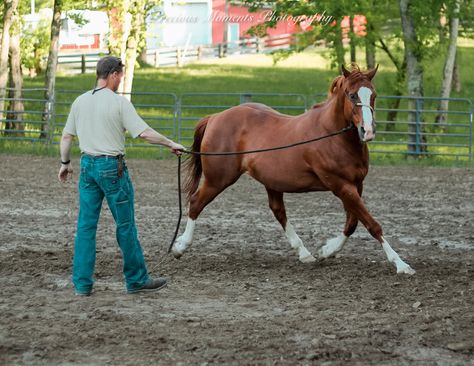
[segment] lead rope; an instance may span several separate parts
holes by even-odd
[[[231,152],[201,152],[186,150],[182,150],[183,153],[191,155],[214,156],[220,156],[239,155],[280,150],[289,148],[321,140],[344,133],[352,129],[356,126],[352,123],[350,125],[332,133],[316,138],[278,147],[261,149],[250,150]],[[162,257],[157,264],[153,267],[152,271],[154,271],[160,264],[164,262],[170,252],[173,245],[177,237],[179,230],[182,217],[181,180],[181,155],[178,155],[178,195],[179,215],[175,231],[167,252]]]

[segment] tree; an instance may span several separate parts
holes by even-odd
[[[417,111],[423,108],[421,105],[422,100],[418,98],[423,96],[423,79],[422,56],[422,46],[419,41],[413,15],[414,11],[412,0],[400,0],[400,13],[402,24],[404,45],[405,49],[405,56],[407,67],[407,75],[408,95],[415,98],[409,100],[408,108],[411,112],[408,115],[409,131],[409,140],[408,151],[414,156],[418,156],[421,151],[421,135],[420,116]]]
[[[59,47],[59,40],[61,21],[61,13],[63,9],[64,0],[54,0],[53,11],[53,15],[51,23],[50,43],[45,79],[45,94],[44,92],[45,105],[42,119],[43,123],[41,126],[41,131],[40,138],[47,138],[49,131],[49,123],[52,110],[52,104],[51,102],[54,97],[55,86]]]
[[[112,0],[108,0],[106,5],[109,18],[109,24],[111,31],[109,38],[109,48],[110,54],[117,55],[124,61],[125,67],[125,72],[123,80],[118,91],[124,94],[125,97],[130,98],[130,94],[132,90],[134,73],[140,51],[145,48],[145,20],[150,11],[161,1],[157,0],[148,1],[144,0],[128,0],[122,1]]]
[[[0,120],[3,120],[4,107],[5,103],[4,99],[6,94],[6,89],[8,81],[8,62],[10,42],[10,29],[12,25],[13,21],[13,17],[18,7],[18,0],[4,0],[4,12],[3,19],[2,36],[2,40],[0,52]]]
[[[131,13],[129,12],[131,4],[131,0],[118,1],[116,0],[107,0],[106,5],[107,14],[109,19],[109,27],[110,31],[108,39],[108,44],[109,54],[120,57],[123,61],[125,58],[125,52],[128,38],[131,26]]]
[[[23,29],[21,40],[21,58],[23,67],[29,71],[29,75],[33,77],[45,70],[45,64],[44,60],[47,60],[50,44],[50,29],[51,21],[42,18],[35,27],[27,27]]]
[[[354,16],[352,13],[349,18],[350,28],[349,36],[350,40],[350,59],[351,63],[356,63],[356,35],[354,29]]]
[[[457,43],[459,24],[460,0],[454,0],[453,9],[449,25],[449,41],[448,52],[444,66],[443,77],[440,96],[442,98],[449,98],[452,87],[454,68],[456,56]],[[449,104],[449,100],[445,99],[441,99],[438,107],[439,113],[436,118],[436,123],[444,123],[447,118],[447,112]]]
[[[7,121],[5,125],[7,130],[6,134],[13,134],[22,135],[21,130],[24,130],[24,124],[20,122],[23,118],[24,107],[22,97],[23,80],[21,66],[20,43],[21,22],[18,10],[16,8],[12,16],[12,26],[10,30],[9,55],[9,95],[10,101],[7,116]],[[19,131],[17,133],[12,131]]]
[[[127,38],[125,54],[125,72],[120,91],[125,94],[125,97],[130,98],[130,94],[132,90],[134,73],[135,67],[139,53],[139,47],[140,37],[145,19],[145,6],[146,0],[132,0],[129,10],[131,15],[131,22],[130,31]]]

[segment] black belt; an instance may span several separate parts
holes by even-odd
[[[81,155],[82,155],[94,158],[108,158],[123,159],[124,157],[124,155],[123,154],[117,155],[105,155],[107,154],[99,155],[95,155],[82,152]]]

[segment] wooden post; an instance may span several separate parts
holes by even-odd
[[[202,46],[198,46],[197,51],[197,59],[199,62],[202,58]]]
[[[86,58],[85,54],[82,54],[81,57],[81,73],[84,74],[86,73]]]
[[[263,40],[261,38],[257,38],[257,46],[256,53],[261,53],[263,49]]]

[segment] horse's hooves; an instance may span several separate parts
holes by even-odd
[[[408,265],[402,267],[397,269],[397,274],[404,274],[413,275],[417,272],[415,270]]]
[[[300,261],[303,263],[311,263],[316,261],[316,259],[311,255],[307,256],[303,258],[300,258]]]

